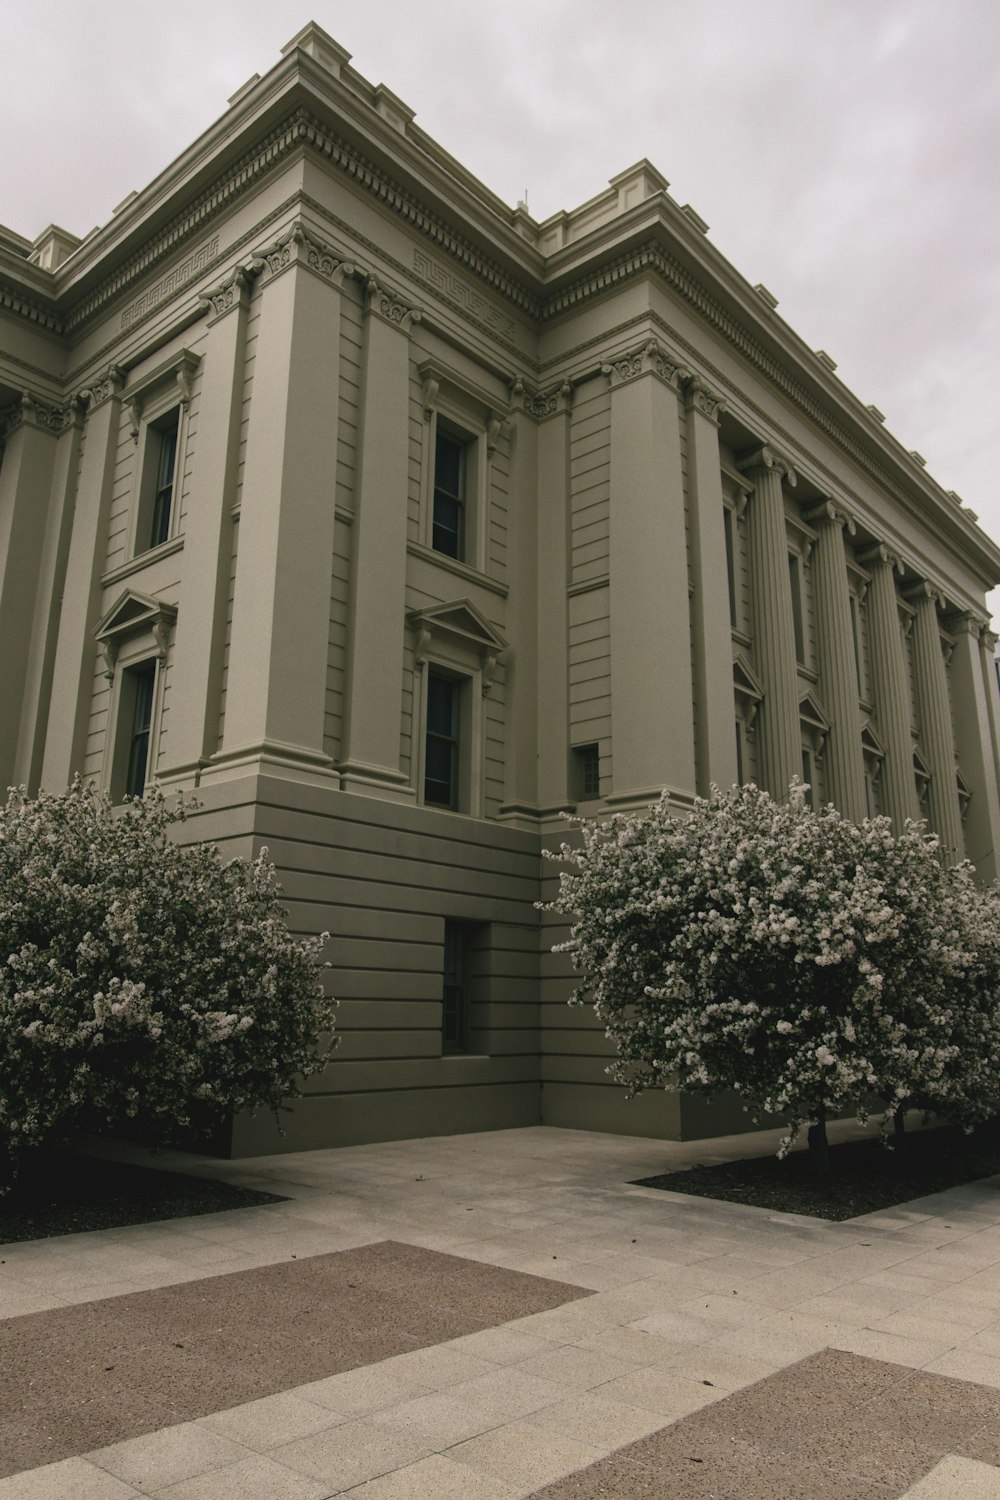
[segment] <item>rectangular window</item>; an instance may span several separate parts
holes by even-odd
[[[126,682],[131,700],[131,726],[129,735],[127,764],[124,791],[126,796],[141,797],[145,789],[148,767],[156,666],[154,661],[126,672]],[[127,702],[122,706],[129,709]]]
[[[596,743],[573,748],[574,780],[573,796],[575,800],[591,800],[601,796],[600,778],[600,754],[599,747]]]
[[[424,776],[424,800],[426,804],[457,810],[459,803],[459,719],[461,686],[458,681],[431,671],[427,678],[427,699]]]
[[[175,412],[169,424],[155,431],[155,448],[156,464],[154,486],[151,498],[151,521],[148,547],[155,547],[166,541],[169,535],[173,499],[179,420]]]
[[[735,720],[735,736],[737,783],[742,786],[746,781],[745,766],[744,741],[744,726],[740,719]]]
[[[859,698],[863,696],[860,635],[859,604],[857,595],[852,591],[849,596],[853,648],[856,677]]]
[[[463,923],[446,921],[444,932],[444,958],[442,1024],[442,1051],[449,1052],[466,1050],[468,1029],[469,937],[469,928]]]
[[[736,517],[730,506],[724,506],[724,529],[726,552],[729,605],[731,628],[738,629],[738,620],[736,582]]]
[[[789,552],[788,557],[788,567],[792,608],[796,659],[801,666],[806,663],[803,612],[801,567],[798,554]]]
[[[436,435],[433,498],[432,549],[457,560],[464,560],[466,541],[466,475],[467,445],[439,428]]]
[[[816,808],[816,790],[814,776],[814,762],[812,753],[809,749],[803,748],[801,753],[802,769],[802,780],[808,789],[805,795],[806,804],[811,808]]]

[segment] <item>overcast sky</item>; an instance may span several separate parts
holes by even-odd
[[[253,72],[266,73],[298,27],[313,18],[352,53],[354,66],[373,83],[383,82],[416,111],[417,122],[511,205],[525,194],[536,219],[591,198],[615,174],[645,155],[670,179],[672,195],[707,220],[712,241],[751,283],[763,282],[779,299],[781,313],[811,346],[827,349],[854,393],[883,410],[893,435],[925,456],[932,476],[961,495],[1000,540],[1000,10],[995,0],[615,0],[505,0],[496,6],[461,0],[366,0],[363,6],[304,0],[301,11],[269,0],[51,0],[43,5],[0,0],[5,67],[0,102],[0,222],[30,238],[52,222],[81,235],[103,221],[132,189],[141,189],[225,109],[227,99]]]

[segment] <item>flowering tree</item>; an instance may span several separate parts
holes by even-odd
[[[192,1109],[203,1119],[264,1104],[276,1112],[283,1099],[298,1092],[297,1079],[322,1067],[329,1051],[318,1039],[333,1028],[334,1002],[324,995],[320,951],[326,938],[296,941],[288,931],[265,850],[255,862],[224,862],[213,845],[176,843],[170,830],[186,816],[182,805],[171,810],[159,794],[116,808],[78,779],[66,794],[31,799],[15,788],[0,811],[0,1193],[10,1182],[24,1151],[81,1122],[114,1124],[139,1115],[164,1138],[190,1124]]]
[[[990,897],[975,891],[968,865],[946,871],[937,858],[937,842],[912,823],[894,838],[887,818],[853,825],[830,807],[815,813],[805,805],[805,788],[794,784],[789,802],[780,805],[754,786],[735,787],[680,813],[663,801],[647,814],[582,825],[582,848],[563,847],[558,855],[570,865],[549,908],[574,922],[566,950],[584,979],[573,1001],[590,997],[618,1052],[609,1071],[633,1093],[652,1087],[713,1093],[732,1088],[755,1119],[766,1112],[785,1116],[790,1130],[780,1147],[783,1155],[807,1120],[817,1163],[826,1165],[826,1117],[850,1109],[863,1121],[873,1096],[887,1102],[887,1115],[914,1106],[939,1112],[968,1125],[992,1112],[1000,1061],[997,940],[986,940]]]

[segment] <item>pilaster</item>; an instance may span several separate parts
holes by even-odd
[[[718,437],[719,417],[724,405],[719,397],[694,376],[686,387],[688,451],[689,521],[693,583],[691,615],[693,644],[695,732],[698,793],[707,797],[713,785],[726,789],[737,781],[732,664],[732,642],[729,613],[719,605],[729,597],[721,468]]]
[[[909,681],[899,617],[899,609],[894,574],[903,572],[901,561],[886,547],[879,544],[860,559],[869,568],[871,577],[868,599],[869,642],[875,700],[875,716],[885,749],[881,781],[885,808],[898,833],[908,819],[917,820],[919,811],[913,768],[913,751]]]
[[[421,314],[370,277],[366,290],[365,328],[361,396],[361,424],[348,640],[347,700],[341,780],[344,787],[395,800],[413,800],[416,792],[400,769],[400,733],[402,700],[406,570],[410,333]]]
[[[972,795],[964,830],[965,854],[975,863],[981,879],[995,880],[1000,864],[1000,804],[992,745],[992,728],[982,669],[980,641],[986,630],[986,621],[967,612],[948,618],[948,628],[956,639],[950,669],[956,747],[961,773]]]
[[[929,820],[932,830],[939,835],[944,860],[951,864],[963,857],[963,844],[947,678],[942,650],[938,613],[941,598],[930,584],[922,583],[906,595],[915,607],[913,646],[916,690],[920,724],[920,745],[931,776],[929,794]]]
[[[63,412],[42,402],[26,391],[12,411],[0,415],[0,436],[4,437],[3,462],[0,471],[0,642],[6,643],[0,657],[0,794],[14,781],[18,733],[26,687],[27,651],[12,649],[13,642],[26,640],[32,625],[37,586],[52,492],[56,439],[63,423]]]
[[[222,283],[205,294],[207,321],[200,400],[200,430],[208,436],[195,449],[186,524],[184,561],[172,663],[170,729],[167,739],[168,762],[158,778],[164,785],[196,785],[217,745],[226,606],[233,537],[233,516],[246,346],[247,319],[252,281],[249,272],[237,266]]]
[[[852,630],[844,535],[845,526],[854,534],[854,522],[830,500],[811,510],[806,518],[816,529],[817,538],[813,553],[813,574],[822,699],[831,721],[828,752],[827,791],[838,810],[854,822],[861,822],[867,814],[858,685],[854,654],[848,647],[852,638]]]
[[[253,384],[240,504],[239,535],[223,743],[203,779],[230,778],[250,767],[301,780],[330,780],[333,764],[324,751],[324,733],[334,526],[340,354],[340,288],[350,269],[297,225],[252,262],[260,301]],[[196,683],[197,701],[190,705],[186,745],[196,750],[210,670]],[[215,409],[225,411],[231,370],[216,370]],[[237,326],[224,330],[215,328],[233,360]],[[205,524],[217,532],[218,511]]]
[[[801,775],[802,763],[794,625],[788,575],[788,552],[782,482],[797,483],[793,468],[766,445],[738,463],[753,486],[747,520],[754,663],[764,689],[764,698],[756,720],[762,779],[767,790],[778,800],[786,798],[792,778]]]
[[[79,394],[87,411],[53,671],[51,701],[41,776],[42,783],[47,790],[60,793],[82,766],[94,682],[95,648],[91,631],[100,614],[100,578],[106,557],[108,519],[115,458],[120,426],[123,372],[114,364]]]
[[[695,789],[695,761],[692,713],[691,637],[683,478],[681,460],[679,391],[687,375],[652,343],[603,367],[611,386],[610,533],[610,588],[613,802],[627,804],[648,801],[666,788],[689,798]]]

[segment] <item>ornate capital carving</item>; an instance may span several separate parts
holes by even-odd
[[[980,644],[991,656],[995,653],[1000,637],[992,630],[988,628],[984,628],[980,635]]]
[[[678,391],[690,378],[690,371],[662,350],[655,339],[650,339],[639,348],[602,365],[601,372],[608,380],[612,389],[643,374],[652,373]]]
[[[258,252],[251,261],[249,269],[252,274],[272,278],[294,264],[303,265],[338,288],[347,276],[355,274],[354,263],[339,259],[335,251],[309,234],[300,220],[296,220],[289,230],[270,246]]]
[[[948,628],[954,634],[967,634],[978,641],[987,630],[988,620],[970,611],[961,611],[949,617]]]
[[[887,566],[901,576],[905,574],[905,567],[900,557],[889,547],[883,543],[879,543],[859,554],[859,560],[862,564],[871,569],[881,565]]]
[[[201,300],[203,308],[212,311],[213,321],[236,308],[246,305],[251,281],[251,274],[247,269],[237,265],[217,287],[206,292]]]
[[[688,377],[686,389],[686,403],[689,410],[696,411],[718,426],[720,417],[725,410],[725,403],[721,397],[704,383],[698,375],[692,375]]]
[[[124,371],[117,364],[113,364],[78,394],[87,402],[88,415],[107,401],[120,393],[125,381]]]
[[[25,425],[57,436],[68,426],[77,421],[81,410],[81,404],[75,396],[66,407],[44,402],[25,389],[14,406],[0,415],[0,430],[6,438]]]
[[[830,497],[804,513],[804,518],[809,524],[820,525],[834,525],[841,528],[845,528],[851,536],[856,534],[856,524],[850,513]]]
[[[736,465],[740,472],[751,474],[758,470],[775,473],[793,488],[797,483],[797,475],[791,463],[770,446],[765,444],[750,454],[738,460]]]
[[[369,276],[366,285],[366,311],[376,316],[405,333],[409,333],[413,325],[421,321],[421,312],[403,301],[392,292],[380,286],[378,282],[373,276]]]
[[[512,383],[511,394],[512,404],[537,420],[543,420],[558,413],[565,413],[569,411],[572,401],[572,385],[567,379],[543,392],[532,392],[518,378]]]
[[[940,590],[927,580],[922,580],[904,589],[904,597],[916,607],[930,600],[936,609],[943,607],[945,600]]]

